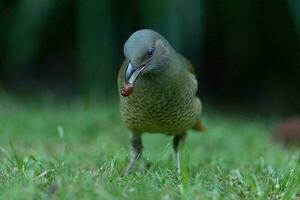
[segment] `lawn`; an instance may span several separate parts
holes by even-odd
[[[157,134],[153,135],[147,134],[143,137],[145,147],[143,157],[139,160],[134,172],[128,176],[123,175],[128,160],[129,132],[122,124],[119,115],[117,103],[98,104],[93,102],[74,100],[61,103],[49,101],[40,101],[36,103],[22,102],[7,98],[0,101],[0,199],[131,199],[192,199],[300,199],[300,156],[298,148],[286,148],[272,140],[270,136],[276,121],[272,116],[250,116],[240,113],[217,112],[212,109],[206,109],[204,120],[208,130],[204,133],[190,132],[182,153],[182,177],[176,176],[175,159],[170,143],[172,138]]]

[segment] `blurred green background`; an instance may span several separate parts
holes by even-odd
[[[118,71],[123,59],[123,45],[131,33],[139,29],[148,28],[154,29],[164,35],[177,50],[191,60],[196,69],[199,82],[199,93],[206,104],[225,106],[247,106],[278,113],[287,113],[296,114],[300,112],[300,11],[300,0],[276,0],[268,1],[252,0],[234,1],[212,0],[132,0],[127,1],[105,0],[74,1],[68,0],[0,0],[0,93],[25,96],[36,94],[52,93],[60,97],[85,96],[96,96],[100,99],[111,99],[117,96],[117,87],[116,80]]]

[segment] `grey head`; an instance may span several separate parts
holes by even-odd
[[[133,85],[138,77],[151,72],[158,72],[162,70],[167,66],[170,61],[170,56],[174,51],[173,49],[166,39],[158,33],[152,30],[148,29],[143,29],[133,33],[126,42],[124,46],[124,54],[129,63],[126,69],[125,74],[125,80]]]

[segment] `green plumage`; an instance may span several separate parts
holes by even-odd
[[[164,52],[163,56],[167,57],[165,64],[160,66],[161,70],[152,70],[140,75],[136,80],[134,92],[130,96],[126,97],[120,96],[120,106],[121,112],[125,125],[135,134],[140,134],[145,132],[154,133],[161,133],[171,135],[179,134],[193,128],[199,120],[201,109],[201,104],[199,99],[196,95],[197,89],[197,81],[195,77],[194,70],[189,61],[175,51],[171,46]],[[125,71],[129,61],[126,58],[119,72],[118,81],[119,89],[125,80]]]

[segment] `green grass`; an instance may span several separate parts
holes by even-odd
[[[174,155],[170,143],[172,138],[158,134],[152,135],[148,134],[143,137],[145,147],[143,157],[138,163],[134,172],[128,176],[122,176],[128,160],[129,133],[121,122],[118,111],[118,106],[114,104],[103,104],[75,102],[60,104],[46,103],[22,103],[11,100],[0,100],[0,199],[162,199],[166,200],[173,199],[300,199],[300,187],[299,150],[295,148],[285,148],[271,140],[270,135],[273,122],[266,117],[247,117],[243,115],[237,115],[206,111],[205,123],[209,130],[202,134],[191,132],[188,137],[182,153],[182,179],[176,176]]]

